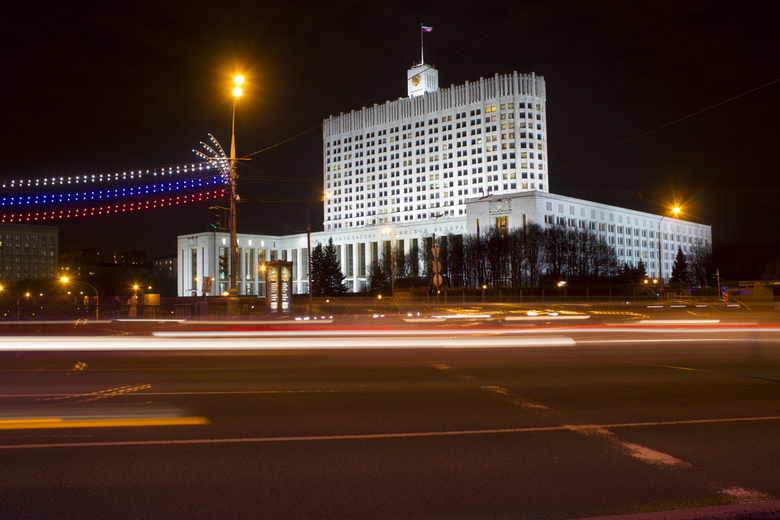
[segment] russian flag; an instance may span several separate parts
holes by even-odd
[[[425,26],[421,26],[421,29],[423,33],[425,33],[432,32],[433,28],[431,27]]]

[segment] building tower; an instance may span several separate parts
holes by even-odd
[[[438,90],[438,71],[430,65],[421,62],[420,64],[414,66],[408,70],[407,77],[407,91],[409,97],[417,97],[429,92],[433,92]]]
[[[496,194],[549,190],[546,121],[546,92],[544,78],[531,73],[500,75],[439,89],[437,70],[421,61],[406,72],[408,96],[325,119],[323,126],[323,191],[333,194],[325,204],[324,225],[325,231],[446,218],[465,217],[467,200]]]

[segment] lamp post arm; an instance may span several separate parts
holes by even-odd
[[[96,298],[96,320],[99,320],[99,295],[97,289],[92,285],[88,283],[80,281],[74,280],[70,280],[74,283],[85,285],[89,287],[95,292]]]

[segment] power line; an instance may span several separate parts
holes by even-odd
[[[466,44],[447,56],[441,61],[445,62],[459,53],[496,33],[501,31],[543,5],[552,0],[543,0],[500,26],[488,32]],[[256,155],[274,148],[303,136],[312,131],[319,129],[325,124],[326,120],[312,127],[282,141],[247,155],[249,157]],[[368,105],[372,100],[386,96],[386,94],[396,87],[394,86],[381,91],[373,96],[368,98],[354,106],[349,110],[357,110]]]
[[[725,104],[767,87],[780,81],[780,77],[771,81],[725,100],[719,102],[712,105],[650,130],[587,155],[581,158],[550,170],[551,172],[555,172],[596,156],[624,145],[656,132]]]

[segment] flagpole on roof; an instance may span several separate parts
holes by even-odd
[[[424,39],[423,37],[424,33],[432,31],[432,27],[428,26],[426,26],[421,23],[420,37],[421,39],[421,63],[419,64],[423,65],[424,63],[424,47],[423,45]]]
[[[421,65],[424,64],[424,55],[423,36],[424,32],[423,29],[424,25],[421,23],[420,37],[421,41]]]

